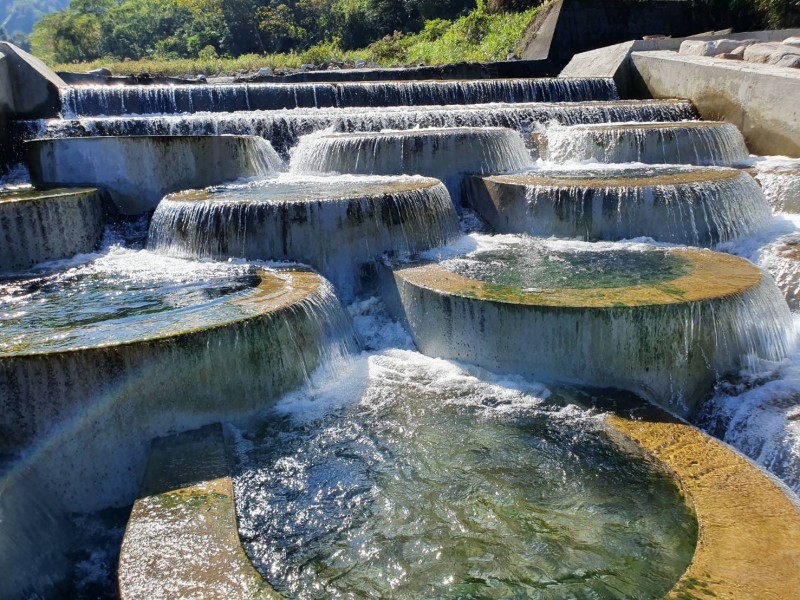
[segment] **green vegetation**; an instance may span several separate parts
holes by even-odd
[[[208,75],[258,69],[265,66],[276,68],[296,68],[303,64],[351,64],[360,59],[383,66],[495,60],[504,58],[514,47],[543,0],[72,0],[66,9],[42,17],[30,38],[32,52],[59,70],[83,70],[107,65],[117,74],[154,73],[172,75],[195,73]],[[693,0],[697,11],[710,17],[710,21],[742,30],[759,28],[800,26],[800,0]],[[67,0],[0,0],[0,7],[40,15],[64,4]]]
[[[421,31],[426,21],[434,19],[453,19],[476,7],[476,0],[72,0],[67,10],[45,16],[36,26],[31,38],[31,46],[35,54],[53,63],[67,63],[108,58],[123,60],[236,57],[248,54],[300,53],[320,44],[332,44],[341,51],[361,48],[395,31],[406,34]],[[502,12],[504,0],[490,0],[492,12]],[[526,0],[529,5],[538,4],[542,0]]]
[[[519,40],[538,9],[532,8],[520,13],[498,12],[488,8],[481,2],[476,9],[455,20],[436,19],[427,21],[423,29],[418,34],[397,32],[384,37],[362,49],[344,50],[339,39],[318,43],[299,53],[293,51],[267,54],[245,54],[235,58],[221,57],[215,52],[189,59],[177,59],[162,57],[117,61],[107,58],[78,63],[51,63],[56,70],[84,71],[107,65],[116,74],[158,73],[164,75],[202,74],[209,75],[257,70],[262,67],[283,68],[297,68],[306,63],[317,65],[335,63],[351,65],[360,60],[386,66],[409,64],[443,64],[458,61],[487,61],[504,59]]]

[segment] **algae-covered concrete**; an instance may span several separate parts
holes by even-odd
[[[104,197],[97,189],[70,189],[65,188],[51,190],[0,192],[0,273],[26,269],[37,263],[67,258],[79,253],[87,253],[96,249],[102,237],[105,220]]]
[[[627,389],[680,415],[692,415],[719,375],[738,371],[749,353],[777,360],[786,353],[790,315],[778,290],[757,268],[741,258],[703,250],[675,249],[671,255],[685,262],[687,272],[659,283],[622,287],[575,289],[526,289],[465,278],[436,264],[398,265],[390,276],[384,273],[383,291],[390,309],[406,323],[420,351],[430,356],[471,362],[495,371],[524,374],[538,380]]]
[[[277,600],[281,598],[255,569],[242,548],[238,533],[233,490],[222,427],[217,424],[154,441],[139,498],[135,503],[127,526],[121,550],[118,571],[120,596],[122,600],[162,600],[195,597],[224,600],[248,599]]]
[[[766,226],[772,219],[772,210],[758,185],[749,174],[734,169],[702,168],[676,170],[665,168],[645,170],[616,170],[587,172],[583,178],[578,170],[564,177],[557,172],[473,177],[469,179],[467,196],[474,209],[499,233],[527,233],[535,236],[593,240],[619,240],[646,236],[659,241],[708,247],[714,244],[750,234]]]
[[[704,119],[722,119],[734,124],[742,131],[751,153],[800,157],[800,70],[760,64],[753,64],[710,57],[680,55],[673,52],[657,51],[653,52],[633,52],[632,61],[642,83],[653,98],[682,97],[691,99]]]
[[[44,479],[50,492],[76,511],[95,510],[131,496],[136,490],[142,445],[157,435],[243,414],[269,405],[274,399],[299,385],[318,364],[327,334],[325,325],[309,314],[307,306],[322,303],[324,279],[310,271],[295,270],[278,273],[261,272],[254,288],[225,301],[236,309],[236,319],[198,328],[191,312],[178,311],[167,331],[156,330],[133,341],[117,344],[78,345],[64,350],[14,349],[0,355],[0,453],[12,454],[48,439],[58,439],[58,459],[39,461],[36,466],[48,475]]]
[[[793,600],[800,588],[800,509],[775,482],[727,445],[666,414],[655,412],[636,418],[613,414],[606,419],[609,425],[634,442],[669,470],[675,477],[695,512],[699,529],[699,537],[694,557],[689,567],[666,597],[670,600],[745,599]]]

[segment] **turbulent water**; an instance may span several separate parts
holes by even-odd
[[[171,85],[71,86],[62,91],[62,109],[66,117],[188,113],[203,112],[223,112],[321,107],[453,105],[498,102],[546,102],[616,100],[618,96],[613,81],[609,79],[538,78],[534,79],[499,79],[464,81],[420,81],[324,83],[200,85]]]
[[[252,267],[210,263],[202,264],[161,257],[145,251],[132,251],[117,247],[97,260],[69,268],[9,280],[0,284],[0,316],[4,324],[0,340],[0,356],[117,343],[146,338],[174,328],[178,322],[190,323],[192,329],[243,317],[242,309],[227,301],[257,285],[258,280]]]
[[[752,163],[756,171],[755,175],[772,207],[777,211],[783,211],[791,213],[800,213],[800,159],[792,159],[784,157],[759,157]]]
[[[265,111],[242,111],[227,113],[203,113],[153,116],[87,117],[23,122],[21,133],[28,139],[46,137],[70,137],[92,135],[212,135],[228,134],[257,135],[266,138],[284,158],[302,135],[325,129],[336,131],[380,131],[386,129],[409,129],[417,127],[470,127],[493,126],[508,127],[519,131],[526,139],[531,131],[542,123],[554,122],[566,125],[583,123],[641,121],[674,121],[697,118],[691,103],[684,101],[617,101],[612,102],[540,103],[508,103],[463,105],[371,108],[367,107],[304,109]]]
[[[402,350],[385,350],[360,359],[349,376],[334,387],[288,397],[273,416],[234,432],[242,465],[235,481],[241,536],[256,565],[278,589],[295,598],[398,597],[564,598],[569,597],[658,597],[670,588],[692,555],[695,524],[670,479],[637,456],[610,443],[593,414],[570,403],[574,397],[519,380],[498,381],[488,374]],[[363,323],[376,320],[360,310],[363,337],[375,339],[397,334],[384,322],[384,331],[364,333]],[[374,311],[374,304],[366,302],[366,312]]]

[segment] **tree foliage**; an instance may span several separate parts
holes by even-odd
[[[374,44],[380,53],[396,53],[404,35],[423,31],[432,36],[446,22],[458,21],[458,28],[467,43],[476,43],[484,33],[489,15],[500,13],[520,13],[541,4],[542,0],[73,0],[66,9],[46,16],[37,24],[31,37],[31,47],[34,53],[53,63],[88,61],[104,58],[111,60],[168,59],[205,57],[237,57],[242,55],[287,52],[301,53],[316,46],[350,50]],[[693,0],[698,11],[703,11],[739,29],[800,26],[800,0]],[[0,5],[29,6],[41,10],[63,4],[66,0],[0,0]]]
[[[474,7],[477,0],[73,0],[66,9],[43,18],[36,26],[31,41],[33,52],[51,62],[63,63],[94,60],[103,57],[119,60],[129,59],[197,57],[202,50],[207,55],[213,52],[220,56],[238,56],[250,53],[302,51],[319,44],[333,44],[344,49],[363,47],[385,35],[420,31],[427,19],[454,18]]]

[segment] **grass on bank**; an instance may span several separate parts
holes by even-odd
[[[383,67],[413,65],[438,65],[464,61],[477,62],[505,60],[508,53],[514,52],[526,29],[540,8],[536,7],[520,13],[490,13],[481,2],[478,7],[468,14],[454,21],[439,19],[426,22],[424,29],[417,34],[404,34],[397,32],[373,43],[363,49],[343,51],[335,41],[318,44],[301,53],[270,54],[266,55],[250,54],[234,58],[216,56],[212,47],[210,52],[202,51],[197,59],[153,59],[117,61],[102,59],[86,63],[58,64],[49,65],[56,71],[84,72],[106,66],[116,75],[132,75],[144,73],[167,76],[200,75],[213,76],[255,71],[263,67],[277,69],[297,69],[303,64],[321,65],[334,63],[350,67],[360,60]]]

